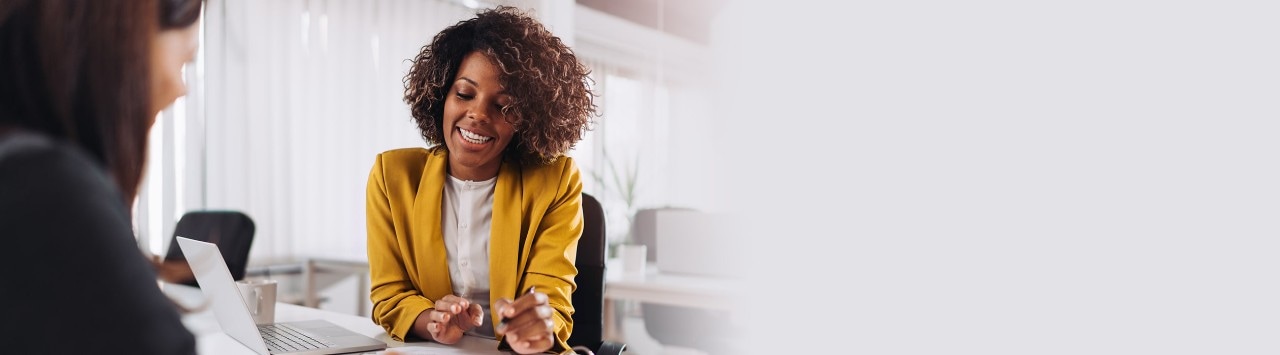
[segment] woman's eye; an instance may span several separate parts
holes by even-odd
[[[461,92],[457,92],[456,95],[459,98],[465,100],[469,100],[474,97],[471,95],[465,94]]]

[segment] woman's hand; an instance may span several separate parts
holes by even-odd
[[[483,323],[483,311],[480,305],[472,303],[468,300],[454,295],[447,295],[440,300],[435,301],[435,307],[424,312],[415,320],[415,328],[425,330],[430,339],[443,344],[453,344],[459,341],[464,333]]]
[[[505,335],[505,340],[515,352],[522,354],[541,353],[551,349],[555,341],[553,332],[555,324],[552,315],[554,310],[549,306],[546,294],[532,291],[515,300],[505,299],[498,300],[496,309],[503,319],[495,329],[496,333]]]
[[[194,281],[195,277],[186,260],[165,260],[163,256],[157,255],[149,255],[148,259],[155,270],[157,277],[167,283],[184,283]]]

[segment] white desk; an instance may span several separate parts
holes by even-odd
[[[649,265],[643,274],[628,274],[623,271],[621,263],[617,260],[609,260],[607,265],[605,295],[605,299],[631,300],[688,307],[729,310],[733,307],[733,295],[737,284],[733,279],[705,276],[662,273],[654,265]]]
[[[505,354],[497,349],[497,341],[467,336],[457,344],[450,346],[428,342],[417,342],[405,343],[393,340],[382,328],[366,318],[285,303],[276,303],[276,322],[283,322],[320,319],[329,321],[356,332],[387,343],[389,347],[400,347],[407,346],[448,349],[468,354]],[[211,310],[206,307],[183,316],[183,323],[197,338],[198,354],[255,354],[248,347],[244,346],[223,332]],[[198,288],[173,284],[163,284],[162,288],[171,298],[190,308],[197,308],[204,303],[204,296]]]
[[[725,278],[660,273],[651,263],[644,274],[628,274],[624,272],[620,260],[608,260],[604,296],[604,338],[612,340],[620,340],[619,322],[616,318],[615,301],[622,300],[721,310],[732,310],[737,303],[733,296],[739,285],[733,280]],[[326,319],[353,330],[369,335],[392,344],[397,344],[386,335],[381,328],[366,318],[287,304],[277,304],[277,321],[286,321],[316,318]],[[269,274],[301,273],[304,277],[304,293],[306,304],[316,304],[316,274],[319,269],[335,268],[367,272],[367,263],[307,259],[299,264],[285,265],[294,269],[271,269]],[[215,333],[232,345],[240,345],[222,333],[210,313],[205,317]],[[368,287],[356,290],[362,297],[367,297]],[[204,299],[198,289],[190,288],[199,299]],[[194,332],[198,330],[188,323],[188,327]],[[487,347],[491,352],[497,345]],[[202,351],[206,342],[202,341]]]
[[[363,260],[351,260],[314,257],[267,260],[259,260],[248,267],[245,275],[247,279],[256,278],[273,278],[284,282],[287,277],[280,277],[284,275],[300,275],[300,285],[294,285],[301,294],[295,302],[289,302],[313,308],[320,308],[319,289],[328,286],[348,276],[357,276],[356,294],[354,299],[359,300],[368,299],[369,283],[369,267],[367,262]],[[364,302],[358,302],[355,310],[357,314],[366,314],[368,310]]]
[[[620,340],[619,324],[615,316],[615,300],[626,300],[689,307],[733,311],[738,304],[734,294],[739,288],[738,282],[729,278],[662,273],[651,263],[643,274],[629,274],[623,271],[622,265],[619,260],[607,260],[606,281],[604,294],[605,322],[604,338],[612,340]]]

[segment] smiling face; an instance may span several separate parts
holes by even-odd
[[[486,180],[496,176],[502,160],[502,153],[512,139],[516,130],[502,111],[502,107],[512,104],[513,98],[504,93],[504,88],[499,81],[499,70],[483,53],[476,51],[465,56],[446,95],[443,119],[443,139],[449,151],[449,174],[460,179],[476,181]]]

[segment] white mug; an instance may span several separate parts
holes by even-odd
[[[274,319],[277,289],[277,282],[274,280],[242,280],[236,282],[241,295],[256,324],[262,325],[274,323]]]
[[[621,255],[623,263],[623,272],[629,274],[644,274],[646,268],[647,254],[647,246],[642,244],[623,244],[621,247]]]

